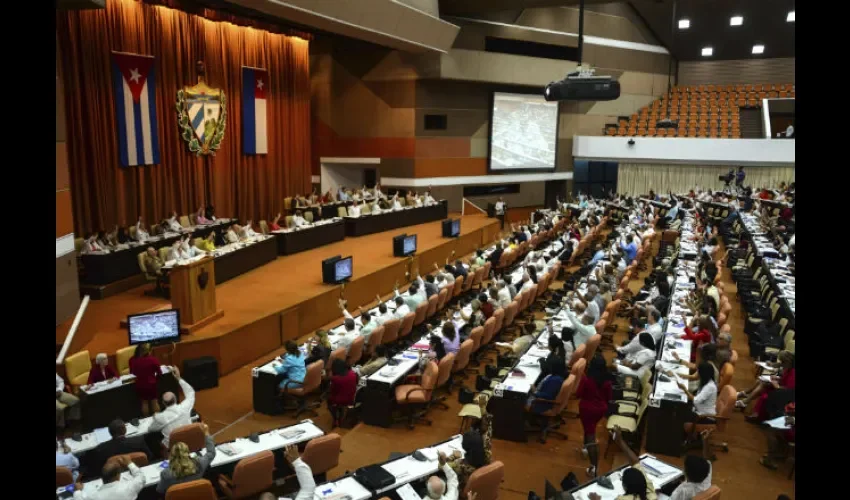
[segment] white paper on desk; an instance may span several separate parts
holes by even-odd
[[[425,448],[418,450],[418,451],[430,461],[434,461],[438,460],[438,457],[437,450],[433,448]]]
[[[103,443],[110,440],[111,436],[107,427],[98,428],[93,430],[94,437],[98,443]]]
[[[759,380],[766,383],[770,383],[771,381],[771,377],[768,375],[761,375],[763,376],[759,376]]]
[[[410,484],[408,483],[397,489],[396,492],[399,496],[401,500],[422,500]]]
[[[652,457],[644,457],[640,462],[646,466],[656,471],[662,475],[661,479],[669,475],[676,474],[679,472],[677,469]],[[657,477],[651,474],[650,473],[651,477]]]
[[[411,456],[408,456],[387,464],[385,464],[381,467],[394,476],[398,480],[402,479],[409,475],[409,471],[412,467],[411,461],[419,462]]]

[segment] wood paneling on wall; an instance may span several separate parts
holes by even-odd
[[[715,84],[725,84],[795,83],[795,58],[754,59],[741,60],[699,61],[684,61],[680,63],[678,73],[678,85]]]

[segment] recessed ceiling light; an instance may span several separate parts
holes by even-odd
[[[765,46],[760,44],[758,45],[754,45],[752,48],[752,54],[762,54],[764,51]]]
[[[678,20],[678,25],[679,29],[687,29],[690,27],[690,23],[689,19],[683,19],[685,18]]]
[[[786,19],[787,22],[795,22],[795,11],[792,11],[788,12]]]
[[[742,25],[743,21],[743,17],[741,16],[734,16],[730,18],[730,25],[733,26],[738,26]]]
[[[713,53],[713,48],[711,47],[703,47],[701,51],[702,56],[711,56]]]

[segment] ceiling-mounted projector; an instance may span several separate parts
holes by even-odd
[[[580,67],[578,72],[571,73],[563,80],[548,84],[544,90],[544,98],[548,101],[606,101],[618,99],[620,95],[620,83],[609,76],[593,76],[593,70],[582,71]]]

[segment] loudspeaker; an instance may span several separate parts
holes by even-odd
[[[181,376],[197,391],[217,387],[218,385],[218,366],[217,361],[214,357],[208,356],[198,358],[184,361]]]

